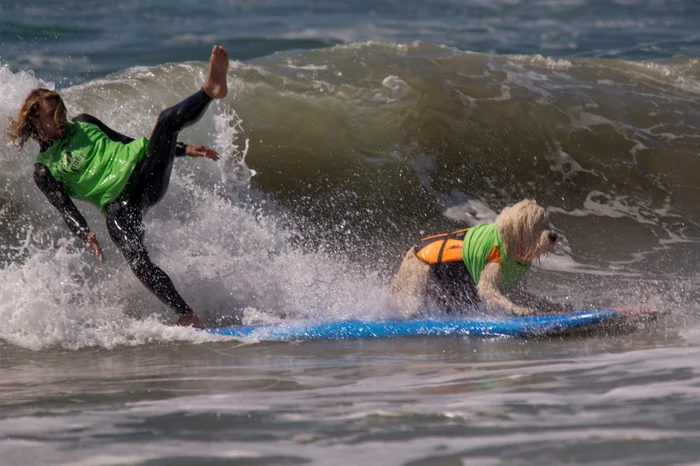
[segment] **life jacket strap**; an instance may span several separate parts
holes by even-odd
[[[420,240],[414,247],[414,252],[418,258],[429,264],[438,264],[446,262],[453,262],[462,261],[462,249],[464,238],[468,228],[447,233],[426,237]]]

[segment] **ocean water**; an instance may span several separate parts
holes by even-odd
[[[31,180],[36,145],[17,151],[0,135],[0,464],[123,465],[207,464],[556,465],[562,464],[659,465],[700,463],[698,260],[700,253],[700,63],[700,4],[687,0],[512,0],[331,2],[326,0],[58,2],[0,2],[0,121],[14,115],[27,92],[38,85],[60,90],[72,115],[87,111],[128,136],[149,135],[159,112],[197,90],[203,81],[212,44],[226,45],[232,59],[227,99],[213,104],[201,122],[181,134],[180,140],[209,145],[223,154],[220,162],[178,158],[167,197],[146,216],[146,237],[153,259],[170,274],[178,289],[210,326],[289,320],[375,319],[399,314],[387,287],[406,250],[420,237],[493,219],[503,207],[528,197],[545,206],[563,239],[555,252],[536,265],[527,284],[534,292],[584,308],[639,304],[667,312],[665,318],[627,333],[538,340],[463,337],[281,343],[230,340],[174,326],[175,317],[141,286],[109,240],[101,215],[93,207],[78,203],[105,250],[104,267],[80,246]]]

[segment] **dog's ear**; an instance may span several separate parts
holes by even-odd
[[[533,200],[526,199],[508,207],[504,208],[496,219],[496,224],[502,239],[511,253],[521,257],[528,258],[536,255],[538,250],[542,233],[547,227],[549,220],[546,211]]]
[[[518,249],[522,240],[521,225],[522,222],[519,221],[519,204],[512,206],[504,207],[501,212],[497,217],[495,222],[500,236],[504,243],[506,249],[515,255],[519,253]]]

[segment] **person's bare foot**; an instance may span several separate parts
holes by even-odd
[[[201,321],[197,315],[192,312],[190,312],[181,315],[177,322],[177,326],[193,327],[197,329],[205,329]]]
[[[229,64],[229,58],[226,49],[222,46],[214,45],[210,58],[210,64],[207,77],[203,87],[205,93],[213,99],[219,99],[224,98],[227,94],[227,72]]]

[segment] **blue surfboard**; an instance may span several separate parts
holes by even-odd
[[[330,340],[364,339],[421,336],[456,336],[460,335],[530,337],[549,336],[594,328],[603,324],[622,321],[629,316],[612,309],[604,309],[590,311],[561,314],[551,314],[528,316],[512,316],[473,318],[391,320],[366,321],[358,320],[334,321],[292,321],[266,324],[246,325],[207,329],[209,333],[241,339],[251,339],[259,341]]]

